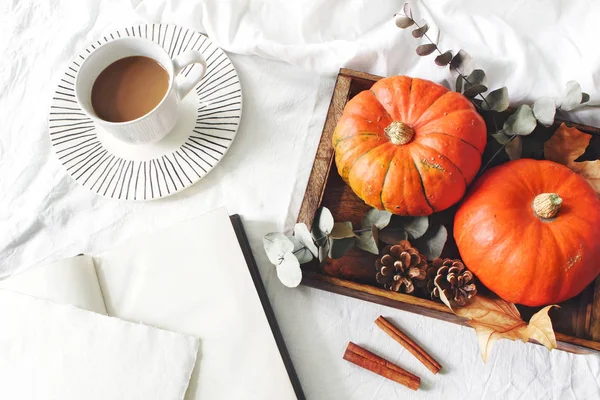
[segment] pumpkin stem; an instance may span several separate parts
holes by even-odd
[[[398,121],[393,121],[389,126],[384,129],[384,131],[389,138],[392,143],[398,145],[403,145],[409,142],[412,138],[414,134],[414,130],[410,127],[402,122]]]
[[[560,209],[562,202],[562,198],[558,194],[552,193],[543,193],[538,195],[534,198],[532,206],[536,215],[541,218],[546,219],[554,218],[558,213]]]

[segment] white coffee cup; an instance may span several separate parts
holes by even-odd
[[[193,50],[187,51],[172,60],[166,51],[159,45],[148,39],[127,37],[118,39],[105,43],[92,52],[84,61],[79,70],[75,84],[75,91],[76,99],[84,113],[88,115],[100,128],[108,132],[117,138],[128,143],[136,144],[156,142],[168,134],[176,124],[178,115],[178,107],[181,101],[198,83],[204,76],[207,68],[205,60],[201,53]],[[100,73],[111,64],[120,59],[133,56],[143,56],[151,58],[158,62],[169,74],[169,84],[167,92],[159,104],[151,111],[143,116],[133,120],[124,122],[112,122],[104,120],[97,116],[92,106],[91,95],[93,84]],[[192,64],[200,64],[195,68],[190,69],[186,77],[180,73],[185,67]]]

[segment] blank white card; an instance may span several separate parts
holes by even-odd
[[[97,400],[116,399],[139,400],[183,400],[194,365],[199,345],[197,338],[129,322],[80,309],[71,305],[59,304],[0,289],[0,399],[39,400]]]

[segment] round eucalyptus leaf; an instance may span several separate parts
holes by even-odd
[[[463,95],[467,97],[468,98],[472,98],[478,95],[487,91],[487,87],[485,85],[478,84],[471,86],[470,86],[464,89]],[[465,83],[466,85],[466,80]]]
[[[542,124],[547,127],[553,124],[555,115],[556,107],[554,100],[552,98],[545,96],[547,97],[542,97],[536,100],[533,106],[533,113],[536,119]]]
[[[405,232],[413,239],[417,239],[424,235],[427,231],[429,227],[429,218],[425,216],[420,217],[407,217],[403,218]]]
[[[482,108],[488,110],[493,110],[499,112],[505,111],[509,106],[509,100],[508,89],[505,87],[504,87],[491,91],[485,98],[485,100],[482,104]]]
[[[472,85],[474,86],[470,86],[462,93],[466,96],[464,97],[472,98],[486,91],[487,90],[487,86],[483,85]],[[466,85],[466,80],[465,83]]]
[[[447,51],[442,54],[437,56],[434,61],[437,65],[442,67],[448,65],[450,62],[452,58],[452,53],[451,51]]]
[[[294,237],[298,239],[310,252],[314,257],[318,257],[318,250],[316,245],[314,244],[312,236],[308,230],[307,226],[303,223],[297,223],[294,228]]]
[[[405,15],[410,17],[413,18],[413,14],[412,12],[411,5],[409,2],[405,2],[403,5],[403,11]]]
[[[413,37],[417,38],[421,38],[426,34],[429,29],[429,25],[427,24],[425,24],[421,26],[421,27],[414,30],[412,32]]]
[[[401,15],[397,15],[395,18],[395,22],[396,26],[402,29],[406,29],[414,24],[414,21],[410,18],[406,16]]]
[[[373,225],[370,231],[362,232],[361,233],[358,238],[355,239],[355,245],[360,249],[371,253],[376,255],[379,254],[378,243],[378,231],[377,226]]]
[[[336,239],[330,238],[330,242],[329,257],[333,259],[338,259],[344,256],[348,250],[354,247],[355,242],[354,238],[348,238]]]
[[[520,159],[522,154],[523,146],[522,136],[516,136],[505,145],[505,151],[511,161],[514,160]]]
[[[334,220],[330,210],[325,207],[321,207],[318,211],[313,222],[312,230],[312,234],[314,238],[318,245],[322,245],[333,228],[334,224]]]
[[[298,260],[300,264],[308,263],[313,259],[313,255],[301,241],[298,237],[294,236],[290,238],[294,245],[293,253]]]
[[[531,107],[525,104],[520,106],[512,115],[511,114],[504,124],[503,129],[506,134],[511,135],[529,135],[535,128],[537,124],[536,120],[533,114]]]
[[[277,271],[277,275],[279,279],[285,286],[290,287],[297,287],[300,283],[302,279],[302,272],[299,261],[292,253],[287,253],[284,257],[281,263],[276,267]]]
[[[499,144],[503,145],[509,142],[511,137],[512,136],[509,136],[502,131],[497,132],[499,133],[491,134],[491,135]]]
[[[390,212],[384,210],[372,209],[366,213],[361,222],[361,228],[364,229],[374,226],[378,228],[378,229],[382,229],[387,226],[390,222],[392,215]]]
[[[463,77],[461,74],[459,74],[456,79],[455,87],[455,91],[459,93],[462,93],[463,87],[464,78]]]
[[[581,104],[586,103],[590,100],[590,95],[588,93],[582,92],[582,97]]]
[[[580,85],[575,81],[570,81],[566,83],[566,88],[564,96],[560,106],[561,109],[565,111],[570,111],[580,105],[582,100],[582,90]]]
[[[294,246],[293,242],[283,234],[279,232],[267,233],[263,238],[263,245],[268,258],[271,263],[275,265],[279,265],[284,256],[293,252]]]
[[[329,238],[327,238],[325,242],[322,246],[319,246],[318,258],[322,266],[324,264],[327,259],[329,255],[329,250],[330,246],[329,242]]]
[[[356,234],[353,232],[352,223],[347,221],[345,222],[338,222],[334,223],[334,226],[331,232],[330,237],[333,239],[339,239],[356,237]]]
[[[403,240],[407,240],[408,236],[407,232],[403,230],[393,229],[384,229],[379,232],[378,237],[383,243],[390,245],[394,245]]]
[[[421,56],[425,56],[429,55],[435,51],[437,47],[435,44],[430,43],[428,44],[424,44],[417,47],[416,51],[417,55]]]
[[[472,69],[472,65],[473,63],[471,57],[465,50],[461,49],[452,59],[450,63],[450,68],[458,71],[459,73],[467,75],[471,73]]]
[[[430,228],[427,233],[415,241],[414,245],[427,259],[431,260],[440,257],[448,237],[447,230],[443,225],[439,225]]]
[[[465,84],[467,88],[472,86],[482,84],[480,85],[485,85],[486,77],[485,73],[483,70],[479,69],[474,69],[469,75],[465,81]]]

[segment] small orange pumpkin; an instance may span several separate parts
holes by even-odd
[[[528,159],[522,159],[504,164],[488,171],[477,180],[456,213],[454,224],[454,235],[461,257],[470,270],[479,278],[484,285],[505,300],[529,306],[538,306],[562,302],[580,293],[600,273],[600,199],[587,181],[564,166],[553,162]]]
[[[396,76],[379,80],[371,88],[358,94],[347,103],[337,125],[332,139],[337,167],[340,175],[351,187],[356,194],[370,206],[402,215],[424,216],[446,209],[460,200],[479,169],[484,148],[486,144],[486,125],[469,100],[459,93],[450,91],[442,86],[426,80],[401,76]]]

